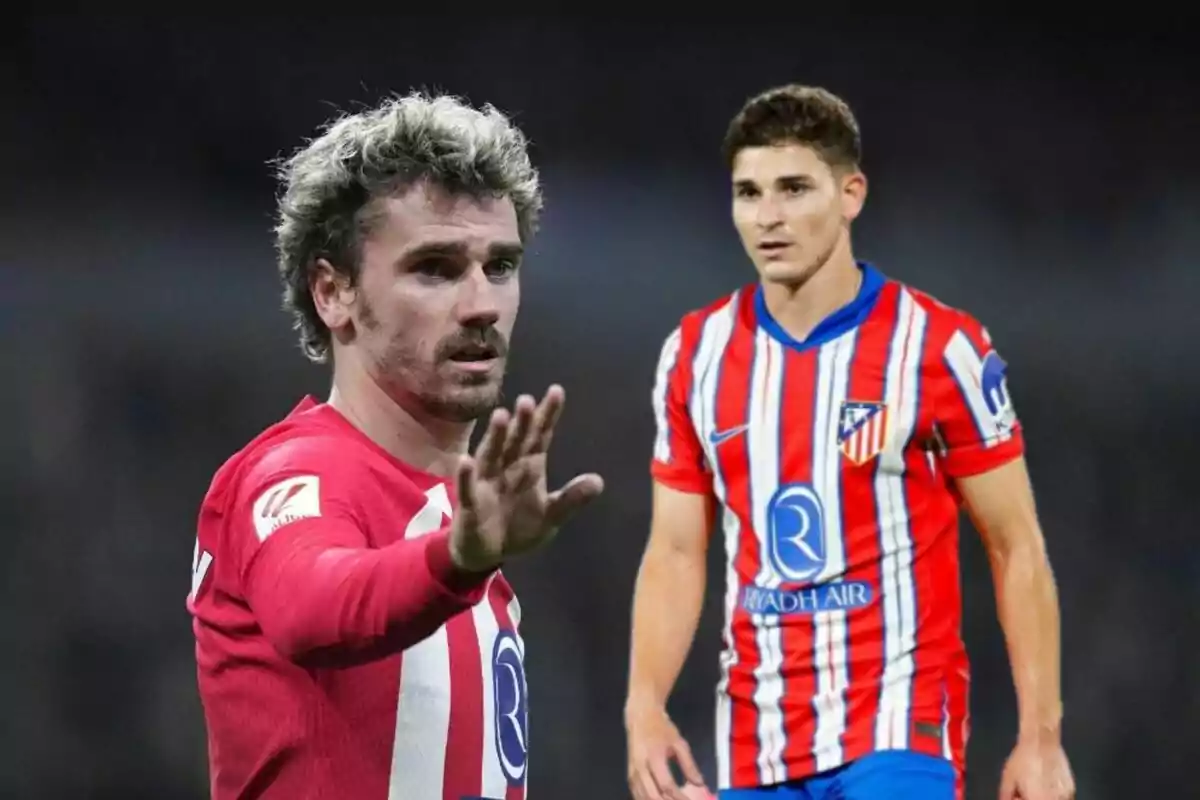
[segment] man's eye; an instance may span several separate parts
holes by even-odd
[[[418,262],[413,266],[412,271],[419,274],[432,277],[447,277],[453,274],[454,270],[453,264],[446,259],[438,258],[427,258]]]
[[[518,265],[515,260],[505,258],[491,261],[485,266],[485,270],[490,277],[505,277],[517,271]]]

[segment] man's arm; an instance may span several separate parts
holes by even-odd
[[[289,440],[271,449],[240,478],[223,513],[223,556],[233,559],[243,593],[265,636],[285,658],[308,665],[350,665],[397,652],[424,639],[451,617],[478,602],[486,590],[489,573],[469,573],[457,568],[450,555],[448,527],[436,531],[450,507],[435,508],[429,525],[384,548],[371,547],[357,498],[373,480],[360,470],[354,453],[347,454],[344,444],[329,436]],[[417,518],[393,521],[401,533]]]
[[[994,469],[962,478],[957,482],[969,515],[981,535],[991,566],[995,586],[998,615],[1007,643],[1018,702],[1020,739],[1034,742],[1059,741],[1063,711],[1060,676],[1060,623],[1056,587],[1036,512],[1034,496],[1024,458],[1018,458]]]
[[[361,546],[362,535],[342,519],[306,519],[278,531],[256,554],[245,575],[248,600],[265,635],[283,656],[307,666],[343,666],[368,661],[402,650],[428,637],[451,617],[472,606],[485,593],[487,576],[461,572],[451,562],[446,529],[375,550]]]
[[[663,710],[694,640],[702,607],[706,580],[706,553],[714,507],[712,496],[676,490],[656,481],[653,486],[651,531],[635,585],[628,703],[627,715],[650,709]]]
[[[703,787],[703,778],[687,744],[666,712],[666,704],[695,637],[703,601],[706,578],[706,551],[715,507],[710,473],[686,403],[692,389],[691,359],[699,340],[700,327],[698,319],[686,320],[667,337],[660,354],[652,400],[657,428],[650,471],[653,479],[652,514],[649,539],[635,585],[629,683],[625,717],[629,755],[628,785],[637,800],[683,800],[691,790],[677,785],[668,763],[675,760],[691,788]]]
[[[677,785],[668,763],[674,759],[691,787],[704,787],[704,780],[687,743],[667,714],[666,705],[694,639],[702,606],[706,579],[706,552],[714,506],[712,495],[676,490],[656,480],[653,485],[653,508],[650,534],[635,586],[629,688],[624,714],[629,746],[629,785],[637,800],[683,800],[691,790]]]
[[[1000,799],[1030,798],[1064,800],[1073,796],[1073,780],[1061,741],[1062,701],[1061,697],[1059,613],[1055,583],[1046,553],[1024,456],[1024,437],[1007,384],[1007,367],[981,323],[960,312],[955,327],[928,366],[929,393],[934,402],[943,470],[956,484],[964,504],[983,540],[992,567],[999,617],[1007,642],[1019,708],[1020,728],[1017,745],[1003,770]]]

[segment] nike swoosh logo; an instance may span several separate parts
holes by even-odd
[[[720,431],[715,431],[711,433],[709,437],[711,444],[718,446],[731,439],[743,433],[747,430],[748,426],[744,424]]]

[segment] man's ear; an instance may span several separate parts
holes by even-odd
[[[355,292],[346,273],[338,271],[326,258],[318,258],[310,268],[308,275],[309,290],[317,313],[324,324],[335,336],[353,323],[352,308],[355,297]]]
[[[860,171],[856,169],[846,173],[840,178],[841,188],[841,199],[842,215],[846,222],[851,222],[857,218],[861,212],[865,203],[868,188],[866,176]]]

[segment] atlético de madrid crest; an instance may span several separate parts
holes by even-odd
[[[888,409],[886,403],[878,402],[844,401],[841,407],[837,437],[840,450],[850,461],[857,465],[864,464],[879,455],[885,446],[888,429]]]

